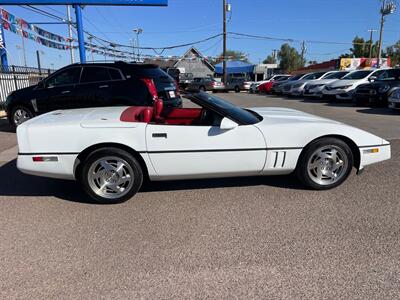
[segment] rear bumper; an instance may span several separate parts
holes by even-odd
[[[74,168],[78,154],[19,154],[17,160],[17,167],[22,173],[33,175],[46,177],[53,178],[73,180],[75,179],[74,172]],[[32,158],[37,156],[50,157],[54,160],[52,161],[43,161],[35,162]]]

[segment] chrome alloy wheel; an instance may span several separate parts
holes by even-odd
[[[348,166],[348,158],[344,150],[336,146],[332,145],[328,145],[320,148],[315,151],[311,156],[308,162],[307,166],[307,170],[311,180],[320,185],[330,185],[336,182],[342,178],[346,173]]]
[[[97,160],[90,166],[87,176],[89,185],[93,192],[102,197],[109,199],[115,199],[123,196],[129,192],[134,182],[134,173],[132,167],[122,158],[114,156],[107,156],[109,157],[104,157]]]
[[[29,112],[22,108],[19,108],[14,112],[13,119],[15,126],[19,126],[20,125],[26,121],[32,118],[31,117],[29,113]]]

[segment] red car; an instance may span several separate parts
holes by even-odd
[[[288,79],[291,76],[289,75],[283,75],[281,76],[277,76],[276,79],[272,80],[269,81],[262,84],[258,86],[259,93],[267,93],[267,94],[271,93],[271,89],[273,84],[276,82]]]

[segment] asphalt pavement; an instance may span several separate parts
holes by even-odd
[[[205,299],[400,299],[400,115],[387,109],[359,108],[346,104],[329,104],[318,101],[229,93],[220,96],[243,106],[281,106],[294,108],[342,121],[375,133],[391,141],[393,157],[390,161],[368,167],[362,175],[353,174],[341,187],[323,192],[305,190],[293,176],[222,179],[150,183],[136,196],[124,204],[104,206],[93,204],[74,182],[34,177],[22,174],[15,168],[15,134],[10,131],[4,120],[0,121],[0,299]]]

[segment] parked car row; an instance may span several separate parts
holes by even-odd
[[[400,109],[400,69],[388,69],[374,69],[350,71],[338,71],[318,72],[299,74],[285,78],[273,79],[258,86],[258,91],[262,93],[268,93],[280,95],[284,95],[289,97],[296,96],[302,96],[312,98],[327,99],[331,101],[353,101],[357,106],[365,105],[369,105],[389,107],[395,109]]]
[[[186,86],[185,90],[189,92],[199,92],[203,91],[204,92],[208,91],[215,92],[220,92],[235,91],[237,94],[241,91],[246,91],[250,89],[251,82],[248,81],[244,78],[230,78],[225,85],[221,80],[210,77],[199,77],[194,79]]]

